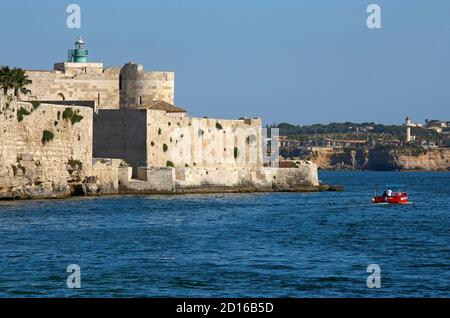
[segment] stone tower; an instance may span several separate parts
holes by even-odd
[[[155,101],[164,101],[171,104],[174,104],[174,72],[159,72],[157,71],[145,72],[142,65],[130,62],[123,67],[120,72],[119,84],[120,88],[120,108],[138,108]]]

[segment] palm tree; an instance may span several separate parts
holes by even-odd
[[[30,92],[26,87],[28,85],[32,83],[32,81],[28,79],[28,76],[27,76],[25,71],[19,68],[15,68],[11,71],[12,73],[12,87],[14,90],[14,94],[18,99],[21,93],[26,94]]]
[[[13,74],[11,69],[7,66],[2,66],[0,69],[0,86],[3,91],[4,95],[7,95],[9,89],[14,87],[12,86],[13,80]]]

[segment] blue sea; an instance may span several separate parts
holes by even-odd
[[[228,194],[158,196],[117,196],[46,201],[30,201],[0,202],[0,297],[291,297],[450,297],[450,173],[400,172],[320,172],[320,178],[324,183],[344,185],[345,192]],[[372,205],[370,200],[377,188],[382,193],[386,184],[396,184],[409,193],[412,204],[402,206]],[[67,268],[72,263],[80,267],[80,289],[67,288]],[[366,281],[369,275],[367,268],[372,263],[380,267],[380,288],[368,288]]]

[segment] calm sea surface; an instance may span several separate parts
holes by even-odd
[[[450,297],[450,173],[342,172],[320,172],[322,182],[344,185],[345,193],[293,193],[107,197],[49,201],[0,202],[0,297],[96,296],[100,297],[177,296],[186,297],[370,297]],[[374,206],[369,201],[376,187],[394,183],[403,185],[414,203],[406,206]],[[366,285],[368,264],[379,264],[381,271],[381,289],[369,289]],[[81,289],[67,289],[68,264],[78,264],[81,269]]]

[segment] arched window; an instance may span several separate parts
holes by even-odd
[[[62,101],[65,101],[65,97],[63,93],[59,93],[57,96],[61,98]]]

